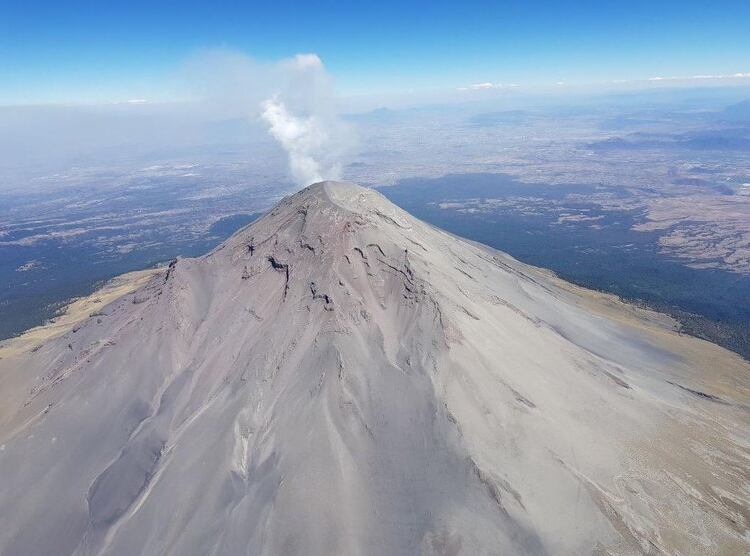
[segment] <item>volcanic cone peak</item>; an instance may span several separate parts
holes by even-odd
[[[285,198],[271,211],[201,258],[178,260],[70,327],[38,331],[0,347],[0,553],[4,555],[141,554],[365,555],[743,553],[747,547],[748,416],[750,373],[747,363],[713,344],[677,334],[670,319],[571,285],[500,252],[461,239],[419,221],[371,189],[327,181]]]

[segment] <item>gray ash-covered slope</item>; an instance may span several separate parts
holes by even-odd
[[[667,319],[568,284],[497,251],[462,240],[415,219],[372,190],[329,181],[298,192],[205,257],[179,261],[75,327],[32,347],[6,342],[0,352],[0,555],[218,555],[741,554],[749,549],[750,368],[740,358],[709,343],[675,333]]]

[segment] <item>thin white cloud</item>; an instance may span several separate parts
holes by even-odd
[[[668,77],[658,76],[648,78],[648,81],[679,81],[702,80],[720,80],[750,78],[750,73],[739,72],[732,74],[700,74],[689,76],[672,76]]]
[[[500,84],[496,84],[488,82],[483,82],[485,83],[479,83],[470,85],[470,88],[474,90],[482,90],[500,88],[503,86]]]
[[[480,82],[465,86],[458,87],[457,90],[462,91],[476,91],[487,90],[502,89],[507,88],[518,87],[518,84],[509,84],[486,82]]]
[[[643,79],[613,79],[607,83],[618,85],[644,83],[644,81],[658,83],[701,81],[722,81],[742,79],[750,79],[750,72],[738,72],[731,74],[697,74],[689,76],[665,76],[659,75],[653,76]],[[481,91],[514,88],[520,85],[514,83],[510,84],[488,82],[479,82],[468,85],[457,87],[457,91]],[[562,80],[550,83],[557,87],[561,87],[568,86],[568,82]]]

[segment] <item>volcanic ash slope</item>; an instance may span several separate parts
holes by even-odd
[[[202,258],[180,260],[73,328],[34,347],[9,342],[0,351],[0,547],[2,555],[256,555],[739,554],[749,551],[750,368],[741,359],[709,343],[677,334],[667,319],[568,284],[497,251],[464,241],[415,219],[372,190],[329,181],[303,190]]]

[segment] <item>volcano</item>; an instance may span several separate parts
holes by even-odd
[[[750,534],[750,366],[738,356],[703,340],[681,335],[670,318],[567,283],[548,271],[523,264],[504,253],[462,239],[415,219],[373,190],[346,183],[324,182],[299,191],[203,257],[178,259],[116,295],[95,299],[98,309],[44,334],[38,330],[0,345],[0,553],[6,556],[77,555],[316,555],[673,554],[740,554],[748,551]]]

